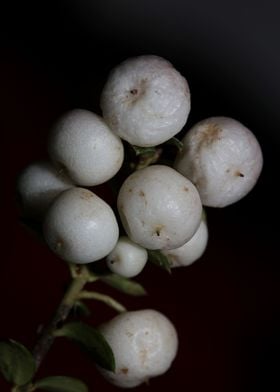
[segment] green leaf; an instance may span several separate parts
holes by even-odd
[[[157,250],[147,250],[148,254],[148,258],[151,262],[165,270],[171,273],[171,268],[170,263],[168,259],[161,251]]]
[[[134,296],[142,296],[147,294],[147,293],[143,286],[141,285],[137,282],[127,278],[121,276],[117,274],[108,274],[110,275],[100,276],[100,280],[104,282],[114,288],[124,293]]]
[[[111,348],[99,330],[88,325],[80,322],[71,322],[66,324],[61,328],[54,332],[55,336],[65,337],[68,338],[76,343],[89,354],[92,359],[100,366],[108,370],[115,371],[115,362],[114,355]]]
[[[90,316],[91,312],[88,306],[81,301],[77,300],[78,301],[75,301],[72,311],[73,315],[77,317],[86,317]]]
[[[75,378],[62,376],[50,376],[52,377],[47,377],[36,382],[35,387],[46,391],[53,392],[88,392],[88,388],[85,383]]]
[[[132,146],[132,147],[136,155],[136,156],[143,155],[151,155],[155,154],[156,150],[156,148],[154,147],[141,147],[133,145]]]
[[[12,340],[0,342],[0,369],[4,377],[7,381],[19,386],[23,385],[29,382],[32,378],[35,372],[36,367],[34,358],[30,352],[21,344]]]
[[[180,140],[175,137],[173,137],[167,141],[166,144],[172,145],[176,147],[179,151],[180,153],[183,149],[183,144]]]

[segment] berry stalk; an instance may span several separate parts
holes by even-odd
[[[66,320],[72,308],[79,296],[85,285],[90,279],[89,273],[87,267],[83,266],[73,266],[75,273],[73,275],[73,279],[68,288],[52,319],[49,323],[43,330],[41,336],[38,341],[34,348],[33,353],[35,360],[37,369],[39,368],[44,358],[47,354],[53,343],[55,338],[54,332],[60,325],[60,324]]]

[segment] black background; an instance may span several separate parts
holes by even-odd
[[[147,298],[132,299],[116,293],[116,297],[132,309],[152,307],[164,312],[177,326],[180,342],[179,352],[171,370],[165,375],[151,381],[152,391],[174,388],[178,390],[227,392],[240,391],[279,391],[279,305],[279,206],[278,202],[280,121],[280,28],[277,1],[181,1],[75,0],[58,1],[18,2],[11,1],[1,8],[1,70],[0,74],[1,124],[1,177],[3,198],[1,203],[2,249],[0,281],[0,297],[1,305],[0,336],[19,340],[31,348],[36,339],[36,329],[51,316],[67,282],[67,267],[19,223],[14,193],[15,179],[20,170],[32,161],[46,157],[45,144],[49,127],[58,116],[67,109],[82,107],[99,113],[99,95],[110,69],[125,58],[142,54],[155,54],[167,58],[188,80],[192,96],[192,108],[187,127],[208,116],[221,115],[233,117],[242,122],[254,132],[263,148],[264,168],[258,184],[248,196],[238,203],[222,210],[207,209],[210,237],[208,249],[202,259],[189,268],[175,270],[171,277],[152,266],[147,267],[139,279],[150,293]],[[115,388],[107,384],[78,350],[66,342],[57,341],[37,376],[65,374],[82,378],[88,383],[90,391],[111,391]],[[95,325],[113,316],[114,312],[99,304],[91,303],[93,314],[88,321]],[[0,390],[4,392],[10,388],[1,379]]]

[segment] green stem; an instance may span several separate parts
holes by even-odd
[[[43,330],[41,336],[39,340],[35,346],[33,353],[35,360],[37,370],[38,369],[42,361],[48,352],[52,345],[55,338],[53,332],[58,328],[60,324],[66,320],[75,302],[78,298],[80,293],[84,287],[86,283],[90,280],[90,275],[86,266],[75,266],[75,275],[54,315],[53,319],[50,322]]]
[[[80,292],[78,298],[81,299],[94,299],[102,302],[119,312],[125,312],[126,310],[126,308],[120,303],[111,297],[107,295],[104,295],[104,294],[92,291],[86,291],[84,290]]]

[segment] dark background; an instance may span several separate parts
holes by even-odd
[[[187,127],[208,116],[223,115],[236,118],[252,130],[258,138],[264,152],[264,168],[258,184],[248,196],[238,203],[222,210],[207,209],[210,236],[208,249],[202,259],[189,268],[174,270],[172,277],[150,265],[138,279],[150,292],[147,298],[130,299],[116,292],[116,297],[132,309],[152,307],[164,312],[177,326],[180,342],[179,352],[171,370],[165,375],[151,381],[152,390],[187,390],[191,392],[279,391],[279,327],[279,206],[278,201],[280,125],[280,31],[278,2],[197,0],[193,1],[70,0],[58,1],[11,2],[1,8],[1,66],[0,70],[1,128],[1,177],[3,198],[1,203],[2,249],[0,281],[0,295],[1,307],[0,336],[19,340],[31,348],[35,341],[37,327],[48,319],[59,301],[68,279],[67,267],[18,222],[19,215],[16,207],[14,187],[16,177],[20,170],[32,161],[46,157],[45,144],[49,127],[58,116],[67,109],[79,107],[99,112],[99,96],[110,68],[131,55],[154,54],[168,58],[188,80],[192,96],[192,108]],[[38,376],[65,374],[82,378],[88,383],[90,391],[112,391],[116,389],[104,381],[91,364],[75,347],[61,340],[51,350]],[[97,303],[91,303],[92,313],[89,321],[95,325],[113,316],[114,312]],[[9,391],[9,386],[0,380],[0,392]],[[145,385],[137,390],[148,390]]]

